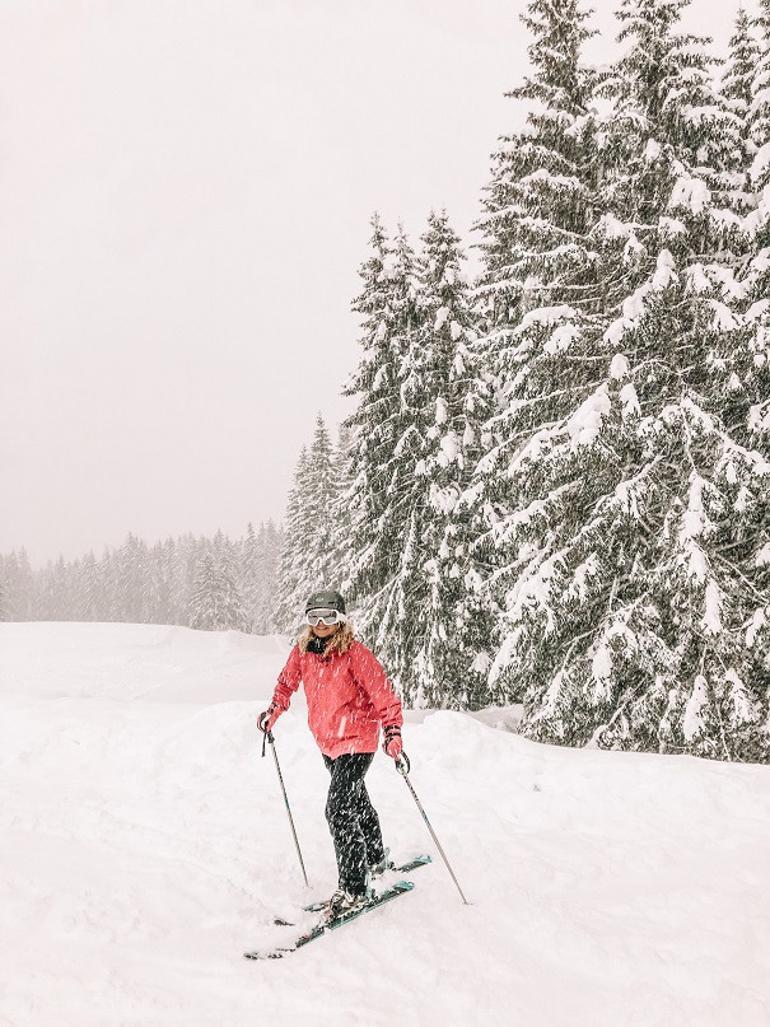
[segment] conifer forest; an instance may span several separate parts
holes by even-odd
[[[612,66],[590,67],[583,55],[592,31],[589,9],[578,0],[531,0],[524,18],[530,66],[508,95],[527,115],[523,129],[498,138],[471,239],[460,240],[445,209],[430,211],[419,239],[373,215],[353,306],[360,325],[358,367],[343,387],[354,408],[333,441],[322,416],[298,460],[283,525],[263,524],[240,539],[183,537],[149,546],[131,534],[119,549],[32,571],[24,551],[0,556],[0,619],[120,620],[181,624],[204,629],[294,633],[301,622],[306,594],[321,586],[342,590],[359,634],[375,650],[409,706],[470,709],[522,703],[522,733],[541,742],[766,762],[770,759],[770,0],[756,0],[736,17],[726,60],[716,60],[713,42],[680,29],[686,0],[620,0],[616,14],[620,56]],[[466,271],[471,246],[481,267],[478,274]]]

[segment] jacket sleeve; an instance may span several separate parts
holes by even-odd
[[[279,675],[273,694],[272,703],[285,712],[289,707],[292,695],[296,692],[301,680],[301,664],[299,647],[295,644],[286,663]]]
[[[360,642],[356,647],[352,660],[354,673],[357,682],[369,698],[381,722],[383,728],[392,727],[401,727],[403,722],[402,705],[382,666],[372,652]]]

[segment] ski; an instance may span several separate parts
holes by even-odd
[[[408,873],[417,868],[432,862],[432,857],[426,853],[413,857],[413,858],[402,864],[387,868],[383,873],[393,873],[401,875]],[[326,906],[326,902],[320,901],[302,907],[304,912],[322,912]],[[294,926],[294,922],[281,917],[273,917],[273,926]]]
[[[249,951],[244,953],[245,958],[254,960],[267,959],[278,959],[320,937],[329,931],[334,930],[375,909],[387,902],[411,891],[414,887],[413,882],[402,880],[392,885],[355,909],[350,910],[331,920],[323,918],[319,920],[317,924],[301,935],[288,945],[281,945],[271,949]]]

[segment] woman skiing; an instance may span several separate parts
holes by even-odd
[[[383,729],[385,753],[396,760],[402,752],[401,729],[403,721],[401,705],[380,663],[369,649],[354,638],[342,595],[331,590],[312,594],[306,602],[307,623],[278,678],[270,706],[257,720],[261,731],[270,732],[281,714],[288,709],[292,696],[302,680],[307,700],[309,726],[318,744],[331,778],[325,813],[334,844],[340,884],[328,903],[329,916],[336,916],[362,903],[368,896],[368,877],[388,867],[379,821],[363,781],[377,749],[380,725]]]

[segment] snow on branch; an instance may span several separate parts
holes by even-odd
[[[600,430],[604,419],[610,411],[611,405],[607,390],[607,386],[603,383],[592,395],[588,397],[566,421],[565,428],[570,437],[572,449],[592,444]]]
[[[621,317],[612,322],[605,332],[603,338],[612,345],[618,346],[623,335],[636,327],[645,314],[647,297],[651,294],[659,293],[666,289],[676,277],[674,259],[669,250],[665,249],[659,254],[655,271],[651,279],[644,283],[623,301]]]
[[[705,731],[705,719],[706,709],[708,705],[707,686],[706,678],[702,674],[698,674],[695,679],[692,692],[685,706],[682,727],[684,738],[689,743]]]
[[[676,180],[668,203],[669,209],[675,210],[683,208],[695,215],[700,214],[710,206],[711,200],[711,193],[706,183],[701,179],[686,174],[681,176]]]

